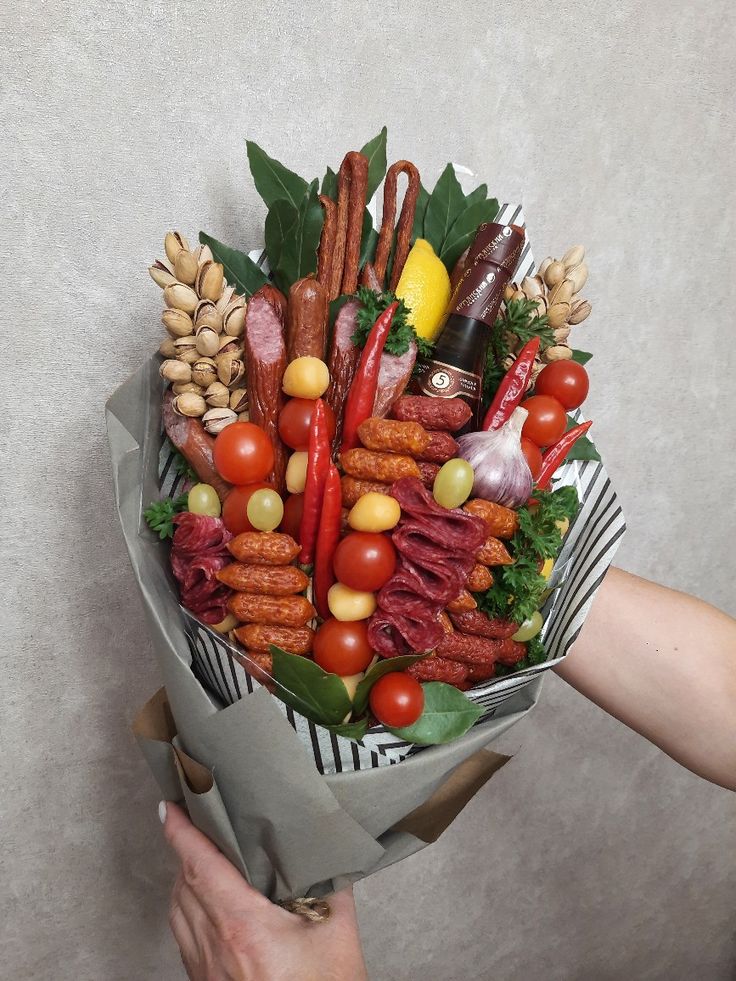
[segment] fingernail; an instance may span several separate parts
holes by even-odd
[[[158,814],[161,824],[164,824],[166,820],[167,810],[167,805],[165,801],[161,801],[158,806]]]

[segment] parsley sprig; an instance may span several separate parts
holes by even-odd
[[[368,335],[379,315],[398,298],[390,291],[378,293],[366,287],[359,287],[357,296],[361,303],[356,319],[356,330],[351,339],[355,345],[361,348],[365,345]],[[403,300],[399,300],[399,305],[394,316],[384,349],[388,353],[401,356],[409,349],[411,341],[416,341],[419,358],[431,356],[433,346],[418,336],[408,321],[409,309]]]
[[[162,540],[173,537],[174,530],[173,521],[175,515],[187,509],[188,494],[184,493],[175,498],[166,498],[152,502],[144,512],[145,519],[152,531],[158,534]]]
[[[483,380],[483,394],[486,401],[491,401],[505,373],[504,361],[512,352],[510,334],[515,336],[514,346],[518,343],[524,344],[537,335],[540,339],[540,352],[555,344],[553,333],[546,315],[538,315],[538,308],[534,300],[524,298],[509,300],[492,328]]]

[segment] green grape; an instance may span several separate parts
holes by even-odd
[[[453,508],[458,507],[464,503],[470,495],[474,481],[474,471],[468,462],[459,458],[447,461],[441,468],[434,481],[433,488],[433,495],[438,504],[446,508]]]
[[[215,517],[219,517],[221,513],[221,503],[217,493],[212,486],[204,483],[197,483],[188,492],[187,508],[189,512],[197,514]]]
[[[526,642],[537,636],[542,628],[543,622],[541,613],[538,610],[533,613],[531,617],[523,622],[512,638],[515,642]]]
[[[281,523],[284,512],[283,501],[277,492],[267,488],[262,488],[251,495],[247,505],[247,517],[254,529],[262,531],[272,531]]]

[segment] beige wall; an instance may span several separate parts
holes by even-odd
[[[579,345],[594,351],[590,405],[598,441],[626,508],[630,529],[619,559],[625,567],[695,593],[735,613],[733,496],[734,398],[734,10],[730,0],[582,2],[343,3],[101,2],[20,0],[0,12],[3,208],[4,434],[0,451],[3,509],[3,787],[0,862],[1,977],[63,981],[143,981],[183,976],[164,918],[171,871],[155,817],[156,790],[128,733],[128,720],[159,683],[113,511],[102,411],[105,398],[159,341],[159,297],[145,270],[171,226],[195,235],[201,227],[233,244],[248,244],[265,214],[247,175],[244,140],[248,135],[303,172],[314,173],[388,124],[392,157],[409,156],[430,174],[451,158],[472,166],[500,197],[523,197],[537,253],[560,252],[579,240],[588,245],[594,315],[579,331]],[[688,774],[552,678],[540,708],[502,744],[519,753],[435,847],[359,886],[357,893],[368,958],[376,981],[535,981],[726,980],[736,968],[733,798]]]

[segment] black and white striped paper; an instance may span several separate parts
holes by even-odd
[[[554,569],[550,586],[555,587],[542,611],[545,620],[541,636],[549,657],[543,664],[479,685],[465,694],[485,711],[476,726],[491,718],[502,717],[509,699],[564,657],[576,639],[625,530],[625,519],[609,478],[601,463],[576,461],[564,466],[553,486],[575,485],[582,505],[568,533]],[[423,748],[399,740],[381,726],[373,729],[359,742],[343,738],[301,716],[278,699],[277,704],[314,759],[320,773],[335,773],[393,765]],[[225,705],[232,704],[260,686],[231,654],[245,655],[243,650],[180,607],[191,652],[193,670],[201,684]],[[185,478],[176,471],[169,443],[164,439],[159,458],[161,495],[175,496],[184,490]],[[497,221],[526,225],[521,206],[506,204],[500,210]],[[534,261],[528,239],[515,278],[517,282],[534,272]],[[250,257],[266,269],[264,253],[252,252]]]

